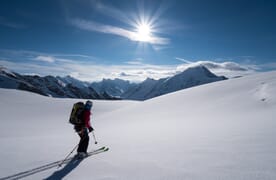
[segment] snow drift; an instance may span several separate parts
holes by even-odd
[[[203,180],[226,179],[276,179],[276,173],[276,119],[276,72],[269,72],[251,76],[212,83],[180,91],[142,102],[124,101],[94,101],[92,122],[99,145],[94,145],[92,136],[89,149],[95,149],[101,146],[108,146],[110,151],[87,158],[69,171],[52,169],[30,175],[25,179],[46,179],[57,178],[55,171],[59,171],[65,179],[186,179]],[[72,126],[68,123],[68,118],[72,105],[77,100],[50,98],[22,91],[0,89],[0,106],[1,122],[0,141],[1,145],[0,154],[1,163],[0,168],[0,177],[4,177],[25,171],[63,158],[75,145],[78,141],[77,135],[73,133]]]

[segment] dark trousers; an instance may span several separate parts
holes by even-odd
[[[77,151],[78,152],[87,152],[87,150],[89,143],[89,136],[87,131],[85,130],[83,130],[82,133],[78,133],[80,137],[80,140],[79,145]]]

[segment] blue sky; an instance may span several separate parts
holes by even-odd
[[[276,70],[276,1],[236,0],[195,0],[191,1],[183,0],[102,0],[28,0],[24,1],[18,0],[2,0],[0,8],[0,65],[21,73],[45,75],[69,75],[84,80],[92,81],[104,78],[120,78],[138,81],[147,77],[158,78],[169,76],[181,71],[188,67],[200,64],[204,64],[216,73],[230,75],[246,74],[258,71]]]

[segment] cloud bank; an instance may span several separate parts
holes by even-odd
[[[44,53],[27,51],[11,51],[12,54],[21,57],[27,56],[24,61],[20,61],[9,58],[0,57],[0,65],[8,68],[16,72],[27,74],[35,74],[43,76],[49,75],[58,76],[64,76],[69,75],[75,78],[86,81],[99,81],[106,77],[112,79],[119,78],[135,82],[139,82],[149,78],[158,79],[172,76],[183,71],[188,68],[202,65],[206,67],[214,73],[218,75],[223,75],[230,78],[233,77],[246,75],[254,73],[258,71],[260,67],[253,65],[243,65],[233,62],[198,61],[194,62],[187,60],[183,63],[176,65],[160,65],[148,64],[140,58],[127,61],[123,64],[115,65],[100,64],[90,60],[87,60],[87,55],[46,54]]]

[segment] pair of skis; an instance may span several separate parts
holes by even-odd
[[[59,161],[58,168],[62,166],[63,164],[67,164],[69,162],[73,159],[75,158],[79,160],[81,160],[93,155],[105,152],[109,150],[109,148],[107,147],[102,147],[100,148],[95,150],[91,150],[93,151],[88,152],[86,156],[82,158],[78,158],[77,155],[74,156],[66,159],[60,162]]]

